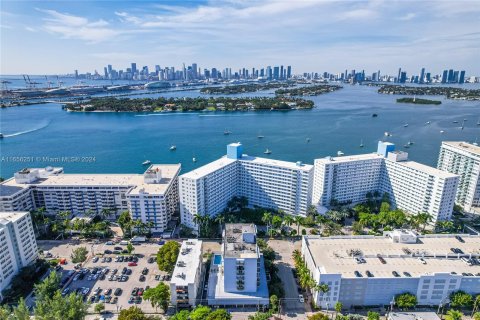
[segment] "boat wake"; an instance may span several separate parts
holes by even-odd
[[[44,125],[40,127],[29,130],[23,131],[18,132],[10,134],[4,134],[3,137],[4,138],[14,137],[17,136],[33,132],[43,129],[49,126],[50,122],[50,121]]]

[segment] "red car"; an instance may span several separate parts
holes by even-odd
[[[135,262],[130,262],[129,261],[128,266],[137,266],[137,263]]]

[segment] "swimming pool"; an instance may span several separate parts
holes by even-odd
[[[222,259],[221,255],[214,255],[214,264],[216,265],[220,265],[222,260]]]

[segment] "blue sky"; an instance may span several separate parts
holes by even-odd
[[[364,69],[369,73],[380,69],[384,73],[395,74],[400,66],[411,73],[418,73],[422,65],[436,74],[445,68],[466,69],[468,75],[480,75],[480,1],[451,1],[373,0],[369,1],[325,0],[269,0],[261,1],[239,0],[185,1],[20,1],[2,0],[0,21],[1,43],[1,74],[43,74],[70,73],[77,68],[81,73],[97,69],[101,72],[106,64],[112,64],[115,69],[125,69],[132,61],[140,65],[180,66],[184,61],[187,65],[196,62],[201,68],[248,67],[262,67],[268,65],[292,65],[295,72],[319,71],[340,72],[346,69]]]

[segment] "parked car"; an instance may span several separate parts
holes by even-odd
[[[112,251],[107,249],[105,251],[104,249],[104,254],[112,254]]]
[[[154,257],[149,257],[147,261],[147,262],[151,264],[152,262],[153,264],[155,260]]]
[[[396,277],[400,277],[400,274],[396,271],[392,271],[393,276]]]
[[[358,271],[354,271],[355,276],[358,277],[362,277],[361,273]]]
[[[104,244],[109,245],[114,245],[114,242],[112,241],[108,241]]]
[[[455,236],[455,237],[459,242],[464,243],[466,242],[458,235]]]
[[[128,266],[137,266],[137,263],[135,262],[130,262],[129,261]]]
[[[368,270],[366,272],[367,277],[374,277],[373,273]]]
[[[134,287],[131,292],[132,297],[133,296],[136,296],[138,292],[139,288],[135,287]]]
[[[120,288],[116,288],[114,292],[115,297],[116,296],[120,296],[122,293],[122,289]]]
[[[142,271],[142,275],[147,275],[149,270],[149,269],[145,267]]]
[[[131,296],[128,301],[128,303],[131,303],[129,304],[134,303],[135,299],[133,296]]]
[[[92,259],[93,264],[94,263],[98,262],[99,258],[100,257],[96,256]]]
[[[140,275],[139,280],[139,281],[144,282],[146,279],[145,275]]]
[[[423,264],[427,264],[426,260],[423,258],[418,258],[419,261]]]
[[[112,289],[110,288],[104,290],[104,295],[110,295],[112,291]]]
[[[377,254],[378,259],[379,259],[382,264],[386,264],[386,260],[379,254]]]
[[[114,296],[111,302],[112,304],[116,304],[118,301],[118,297],[115,296],[115,298]]]
[[[123,247],[117,246],[116,246],[115,245],[114,250],[121,250],[119,251],[123,250]]]
[[[403,274],[407,277],[411,277],[411,274],[408,272],[403,272]]]

